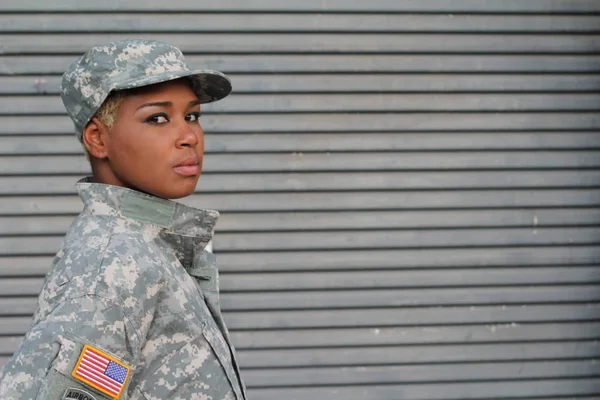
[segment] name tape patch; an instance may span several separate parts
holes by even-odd
[[[95,396],[88,392],[82,389],[76,388],[70,388],[65,391],[65,392],[62,398],[62,400],[98,400]]]
[[[123,390],[127,381],[130,372],[130,368],[113,357],[89,345],[85,345],[73,370],[71,375],[77,380],[82,382],[100,391],[113,399],[117,399]]]

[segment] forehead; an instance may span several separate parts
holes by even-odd
[[[189,97],[198,98],[193,90],[191,82],[187,79],[178,79],[176,80],[168,81],[155,84],[127,90],[128,97],[144,97],[162,95],[180,95],[185,94],[191,96]]]
[[[186,80],[176,80],[148,86],[125,91],[120,104],[118,115],[132,115],[143,105],[149,103],[167,103],[165,104],[155,104],[162,106],[188,108],[192,102],[199,101],[198,97]]]

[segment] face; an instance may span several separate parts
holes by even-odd
[[[152,194],[159,197],[171,199],[187,196],[194,191],[201,172],[204,151],[203,132],[199,122],[200,106],[196,96],[186,81],[178,80],[145,87],[126,96],[119,108],[115,124],[104,136],[106,157],[101,160],[104,166],[101,180],[105,183],[126,187]]]

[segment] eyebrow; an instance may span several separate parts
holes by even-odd
[[[160,102],[153,102],[145,103],[139,106],[136,110],[136,111],[147,107],[172,107],[173,103],[169,101],[164,101]],[[194,100],[193,100],[188,103],[188,108],[201,104],[201,101],[198,99]]]

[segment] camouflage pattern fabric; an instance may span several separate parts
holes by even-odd
[[[181,51],[170,44],[150,40],[128,39],[110,43],[104,46],[93,47],[78,60],[69,66],[62,79],[60,94],[64,105],[75,126],[75,130],[80,141],[85,127],[98,110],[110,92],[141,87],[185,77],[190,79],[194,91],[201,103],[207,103],[219,100],[227,96],[232,91],[231,83],[227,76],[220,72],[206,69],[190,70]]]
[[[71,225],[43,286],[31,328],[19,348],[0,373],[0,400],[61,399],[80,398],[101,399],[118,398],[103,393],[71,376],[83,345],[90,345],[125,365],[132,370],[118,399],[153,400],[186,400],[190,399],[243,400],[247,398],[233,347],[219,307],[218,274],[214,255],[204,249],[212,237],[218,215],[216,211],[200,210],[125,188],[94,183],[87,178],[76,185],[85,205],[84,209]]]

